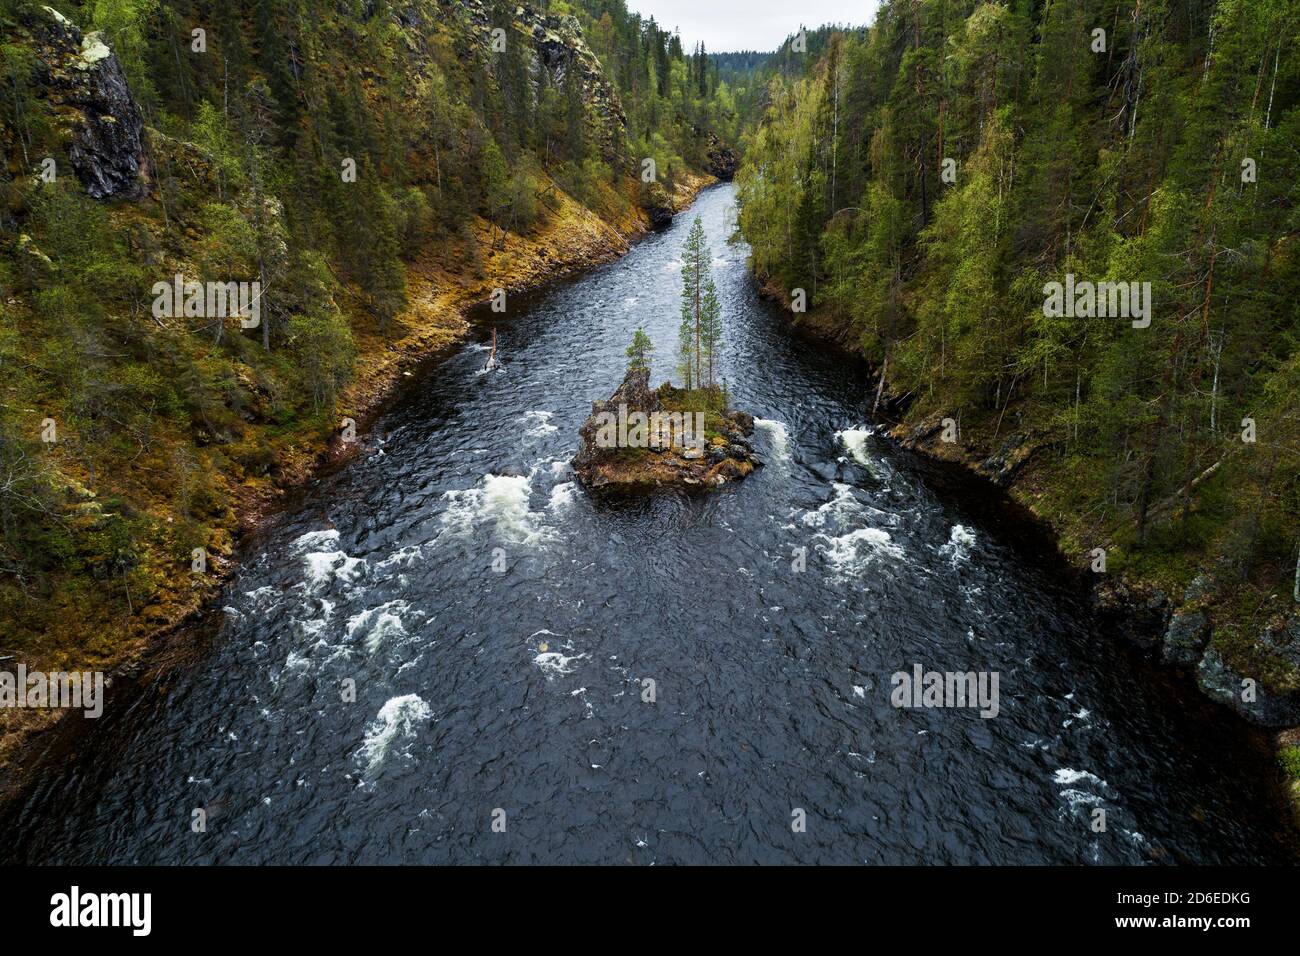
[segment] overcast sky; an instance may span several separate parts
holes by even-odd
[[[870,22],[878,5],[877,0],[627,0],[627,8],[647,18],[653,15],[660,26],[668,29],[679,28],[685,50],[689,52],[697,41],[703,40],[708,51],[723,52],[748,49],[771,51],[802,25],[811,29],[827,23],[862,25]]]

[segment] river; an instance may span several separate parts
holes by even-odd
[[[319,479],[245,548],[243,565],[224,592],[217,621],[189,637],[194,650],[161,677],[118,697],[4,820],[3,859],[33,862],[210,863],[1107,863],[1292,861],[1269,789],[1275,773],[1260,735],[1097,626],[1055,556],[992,490],[897,450],[867,423],[872,388],[863,368],[796,335],[781,312],[756,296],[734,228],[732,190],[705,190],[691,211],[620,259],[539,295],[513,298],[497,326],[502,372],[482,373],[492,316],[481,317],[471,341],[409,381],[348,464]],[[657,347],[654,382],[673,374],[681,243],[695,213],[706,225],[727,330],[723,369],[734,404],[760,418],[754,444],[765,464],[753,477],[703,498],[668,494],[632,502],[594,502],[574,482],[569,465],[588,406],[620,383],[630,332],[642,324]],[[998,716],[968,708],[898,709],[890,703],[892,673],[922,669],[998,674]]]

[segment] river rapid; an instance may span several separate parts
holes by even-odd
[[[1052,552],[992,489],[920,460],[885,441],[867,419],[873,390],[863,367],[794,333],[786,316],[755,294],[743,242],[727,243],[735,222],[732,188],[720,185],[622,259],[538,295],[510,299],[506,316],[482,316],[471,341],[409,381],[348,464],[319,479],[248,546],[213,623],[196,629],[193,654],[144,686],[120,694],[7,815],[0,859],[44,863],[1117,863],[1290,861],[1277,804],[1265,794],[1275,775],[1260,735],[1097,625]],[[657,347],[652,381],[673,376],[682,242],[695,214],[704,218],[726,327],[722,368],[734,405],[758,416],[754,445],[764,464],[752,477],[702,498],[665,494],[632,501],[594,501],[575,484],[570,467],[582,418],[620,383],[632,330],[643,325]],[[895,708],[890,675],[914,669],[998,674],[998,716],[985,719],[976,708]],[[502,371],[482,372],[495,318]]]

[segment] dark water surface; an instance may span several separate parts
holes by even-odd
[[[743,244],[729,245],[733,194],[723,186],[700,196],[728,328],[724,368],[734,403],[762,418],[754,443],[768,464],[747,481],[707,497],[596,504],[575,486],[568,466],[590,401],[618,385],[632,329],[643,324],[660,350],[654,381],[668,377],[678,321],[679,256],[688,216],[618,261],[513,309],[498,331],[504,372],[481,375],[489,331],[415,380],[375,429],[361,457],[323,480],[257,541],[222,599],[224,618],[203,653],[114,707],[5,822],[0,857],[35,862],[578,862],[1103,863],[1288,860],[1265,791],[1274,773],[1255,733],[1094,626],[1052,562],[1025,544],[985,488],[961,488],[877,438],[865,424],[871,389],[861,369],[805,343],[751,290]],[[1000,715],[989,720],[968,709],[896,710],[890,703],[890,674],[920,664],[928,670],[999,672]],[[1092,832],[1093,808],[1106,809],[1106,833]],[[791,569],[795,548],[808,548],[806,572]],[[207,832],[190,831],[195,808],[206,810]],[[791,832],[794,809],[806,811],[806,833]],[[657,702],[643,702],[644,679],[653,679]],[[342,701],[346,680],[355,681],[356,702]],[[504,811],[505,833],[491,830],[496,809]]]

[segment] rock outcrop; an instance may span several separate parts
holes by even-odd
[[[734,178],[738,165],[738,159],[732,149],[721,141],[712,131],[708,137],[708,144],[706,150],[706,171],[720,180],[725,181],[730,181]]]
[[[41,7],[23,16],[20,27],[28,33],[35,58],[31,87],[46,101],[48,112],[65,139],[68,163],[88,193],[96,199],[140,199],[147,193],[149,166],[142,119],[118,59],[98,31],[83,35],[77,26],[50,7]]]
[[[1180,609],[1171,618],[1164,634],[1162,654],[1165,660],[1171,663],[1183,665],[1193,665],[1200,659],[1210,635],[1210,623],[1205,611]]]
[[[1143,648],[1157,653],[1165,663],[1192,671],[1201,691],[1259,726],[1282,727],[1300,724],[1300,615],[1282,616],[1252,635],[1216,625],[1216,618],[1225,617],[1224,600],[1212,573],[1202,572],[1191,581],[1181,599],[1121,576],[1097,575],[1091,586],[1092,605],[1103,625]],[[1017,484],[1032,459],[1047,446],[1034,433],[1015,429],[991,454],[955,436],[956,440],[945,440],[943,419],[932,415],[916,425],[896,425],[891,434],[904,445],[938,459],[955,462],[1007,489]]]
[[[1212,644],[1201,659],[1196,671],[1197,684],[1206,695],[1226,705],[1251,722],[1266,727],[1280,728],[1300,725],[1300,690],[1279,690],[1273,683],[1250,676],[1230,663],[1221,649]],[[1290,659],[1293,669],[1300,654],[1300,618],[1293,618],[1290,625],[1291,639],[1289,646],[1270,648],[1274,654],[1281,653],[1283,660]],[[1267,629],[1260,639],[1266,644],[1271,633]],[[1294,677],[1294,669],[1288,676]]]
[[[543,86],[541,71],[546,70],[545,84],[563,91],[571,71],[587,111],[587,130],[606,161],[620,166],[628,159],[628,134],[626,114],[617,93],[605,74],[600,62],[587,44],[578,20],[570,15],[553,15],[539,11],[529,4],[519,4],[514,7],[515,29],[528,40],[527,67],[535,98]],[[443,7],[462,11],[473,29],[476,42],[486,49],[491,50],[493,25],[488,6],[481,0],[441,0]],[[510,43],[513,38],[507,35],[506,42]]]
[[[638,493],[663,489],[708,490],[745,477],[759,464],[748,441],[754,427],[752,415],[725,408],[720,389],[703,389],[688,393],[666,383],[655,390],[649,387],[649,369],[633,369],[608,400],[593,402],[592,412],[580,428],[581,446],[572,463],[577,478],[589,491]]]
[[[641,200],[641,204],[646,213],[653,231],[658,232],[666,230],[672,223],[675,215],[675,211],[672,199],[665,188],[657,182],[644,185]]]

